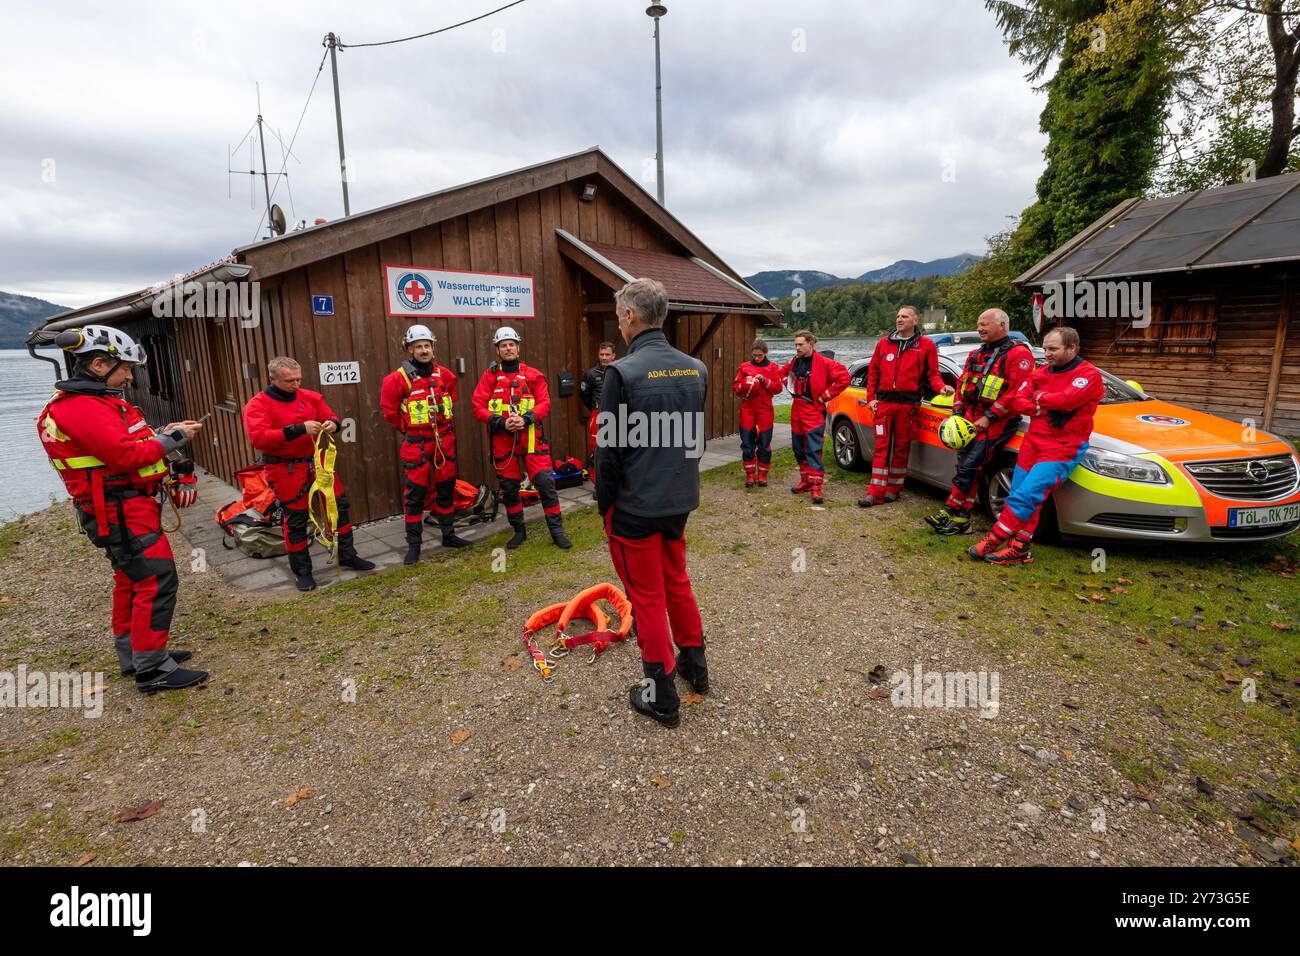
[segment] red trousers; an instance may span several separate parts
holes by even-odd
[[[659,532],[644,538],[630,539],[616,536],[609,532],[611,509],[606,516],[606,526],[611,556],[617,573],[632,604],[638,643],[644,662],[663,664],[665,674],[671,674],[675,668],[674,643],[680,648],[702,646],[702,622],[686,568],[686,551],[684,535],[672,541]]]
[[[917,407],[909,404],[887,403],[882,401],[878,403],[874,419],[874,450],[870,484],[867,491],[868,497],[881,498],[886,494],[900,494],[907,474],[911,443],[913,438]]]
[[[177,595],[178,577],[171,548],[166,535],[161,532],[158,501],[141,495],[121,502],[127,527],[137,542],[154,540],[140,551],[127,542],[106,547],[106,554],[113,568],[112,624],[114,636],[129,635],[132,653],[161,652],[167,643]],[[78,511],[83,527],[93,528],[95,524],[94,512]],[[117,525],[116,507],[109,502],[110,525]]]

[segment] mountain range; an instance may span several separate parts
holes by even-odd
[[[25,348],[26,337],[45,319],[59,313],[69,311],[70,307],[59,305],[37,298],[0,291],[0,348]]]
[[[866,272],[856,277],[842,277],[816,270],[785,270],[761,272],[745,277],[745,281],[769,300],[791,295],[794,288],[801,288],[808,292],[827,287],[951,275],[965,270],[981,257],[971,254],[961,254],[953,256],[924,262],[910,259],[899,260],[887,266]]]

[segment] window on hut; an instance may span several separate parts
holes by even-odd
[[[1172,354],[1212,354],[1215,348],[1217,325],[1217,303],[1214,294],[1195,295],[1170,295],[1156,301],[1151,306],[1149,324],[1143,326],[1130,320],[1116,320],[1117,332],[1113,351],[1133,353]]]
[[[218,404],[228,405],[233,410],[237,405],[237,374],[228,327],[224,317],[215,317],[210,328],[210,352],[212,356],[212,366],[215,396]]]

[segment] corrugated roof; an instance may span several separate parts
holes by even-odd
[[[1123,203],[1016,279],[1017,287],[1065,281],[1067,276],[1093,280],[1300,260],[1300,173],[1163,198]]]

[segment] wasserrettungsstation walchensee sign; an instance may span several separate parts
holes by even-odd
[[[473,317],[511,319],[526,319],[535,317],[534,296],[534,281],[532,276],[455,271],[401,266],[385,266],[387,310],[389,315],[404,317]]]

